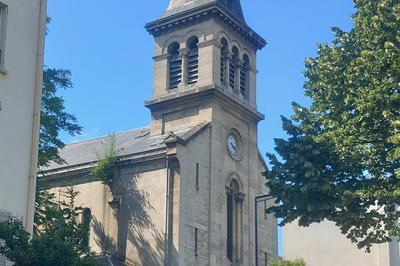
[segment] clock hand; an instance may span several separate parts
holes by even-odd
[[[232,143],[230,144],[232,148],[236,151],[237,150],[236,146]]]

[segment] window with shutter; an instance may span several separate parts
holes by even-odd
[[[7,11],[7,6],[0,2],[0,69],[5,67],[4,66],[5,48],[6,31]]]
[[[236,67],[237,61],[239,58],[239,53],[237,48],[235,46],[232,51],[232,58],[229,65],[229,84],[232,90],[235,90],[236,80]]]
[[[228,44],[225,38],[221,41],[222,48],[221,46],[220,68],[220,80],[222,84],[225,84],[226,82],[226,74],[227,62]]]
[[[250,64],[249,59],[247,55],[246,54],[243,58],[243,65],[240,72],[240,91],[241,95],[245,98],[247,98],[248,88],[248,82],[249,70]]]
[[[169,82],[169,89],[173,89],[177,88],[182,79],[182,60],[179,49],[180,47],[178,43],[174,43],[172,44],[171,44],[168,50],[169,52]]]
[[[197,83],[198,79],[198,62],[199,64],[198,57],[198,39],[197,37],[193,37],[188,40],[188,41],[187,45],[188,49],[188,51],[187,74],[188,84],[192,84]]]

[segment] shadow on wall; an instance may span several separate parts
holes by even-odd
[[[164,256],[164,236],[154,226],[148,213],[150,210],[154,210],[149,199],[149,194],[137,186],[138,181],[142,176],[139,174],[133,174],[129,175],[125,175],[114,178],[112,186],[112,194],[116,197],[121,197],[120,204],[113,205],[114,213],[118,222],[118,244],[110,238],[101,222],[93,217],[93,231],[96,236],[96,244],[101,247],[104,253],[118,254],[116,256],[123,260],[139,262],[143,265],[155,266],[163,264]],[[137,250],[137,254],[140,258],[126,258],[127,252],[127,244],[128,240]]]

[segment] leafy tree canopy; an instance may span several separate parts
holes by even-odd
[[[76,117],[66,112],[63,98],[57,95],[57,91],[61,89],[67,89],[72,88],[71,73],[69,70],[50,68],[45,67],[43,74],[42,99],[39,150],[39,168],[47,165],[52,161],[59,163],[63,162],[57,151],[65,146],[59,136],[60,132],[64,131],[73,136],[81,133],[81,128],[77,123]]]
[[[52,203],[45,206],[41,213],[43,214],[36,225],[37,234],[31,240],[29,235],[25,230],[22,221],[15,218],[11,218],[6,222],[0,224],[0,238],[4,240],[0,245],[0,253],[19,266],[50,266],[54,265],[67,266],[80,266],[93,265],[89,252],[88,240],[89,232],[89,225],[91,216],[85,212],[86,216],[80,223],[82,208],[73,206],[77,193],[72,188],[68,188],[64,195],[63,195],[66,200],[54,205],[54,195],[47,193],[48,198]]]
[[[305,93],[313,100],[310,107],[303,107],[296,103],[293,104],[294,114],[291,119],[283,118],[283,128],[288,134],[288,139],[275,139],[275,149],[281,158],[268,154],[272,168],[266,172],[267,182],[279,205],[270,209],[281,221],[281,226],[297,220],[300,226],[306,226],[326,220],[333,221],[349,239],[358,244],[358,248],[370,248],[371,244],[391,241],[389,236],[400,236],[399,218],[400,190],[400,171],[399,167],[400,151],[400,0],[355,0],[356,12],[353,16],[354,26],[351,31],[346,32],[334,27],[335,39],[331,44],[322,44],[318,46],[318,53],[316,57],[307,59],[305,63]]]

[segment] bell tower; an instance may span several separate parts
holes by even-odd
[[[152,97],[145,104],[150,109],[152,117],[150,128],[150,136],[157,136],[166,134],[167,158],[168,165],[175,165],[174,173],[169,176],[169,196],[165,254],[165,265],[221,265],[238,266],[256,265],[256,258],[261,265],[266,265],[269,254],[277,255],[276,221],[272,218],[255,220],[254,200],[258,196],[268,193],[262,173],[266,167],[258,150],[257,137],[257,125],[265,116],[257,111],[256,100],[257,51],[266,46],[266,41],[247,25],[239,0],[170,0],[168,8],[160,18],[146,25],[146,29],[155,38],[154,63],[154,75]],[[255,224],[260,225],[259,241],[255,240]],[[186,136],[196,135],[189,140],[176,137],[184,131]]]
[[[177,103],[181,107],[188,103],[203,101],[205,95],[211,95],[230,102],[250,115],[263,119],[262,115],[257,112],[256,101],[256,53],[266,45],[266,41],[256,33],[246,24],[239,0],[171,0],[165,13],[157,20],[146,25],[147,31],[155,37],[154,68],[154,75],[152,97],[146,104],[152,113],[151,135],[160,134],[200,120],[211,120],[209,109],[205,100],[198,104],[199,110],[187,110],[180,114],[185,117],[180,117],[176,112],[179,108],[175,108]]]

